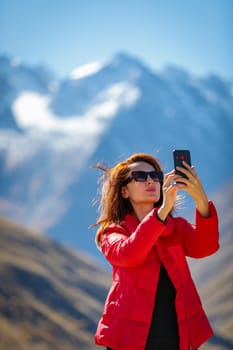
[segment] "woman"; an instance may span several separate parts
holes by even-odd
[[[174,170],[164,176],[158,161],[151,155],[141,153],[133,155],[109,170],[96,166],[105,172],[100,208],[100,215],[97,222],[100,226],[96,236],[96,240],[99,247],[112,266],[113,281],[95,337],[96,344],[104,346],[110,350],[181,350],[196,349],[213,334],[192,279],[185,256],[200,258],[213,254],[218,248],[218,222],[216,210],[212,202],[208,200],[199,178],[194,168],[183,162],[184,168],[178,168],[187,178],[176,175]],[[183,218],[171,216],[177,197],[177,190],[184,190],[192,197],[196,204],[196,225],[192,225]]]

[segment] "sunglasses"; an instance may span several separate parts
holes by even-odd
[[[124,184],[126,185],[127,184],[131,181],[134,180],[137,182],[146,182],[148,178],[149,175],[151,179],[151,180],[155,182],[159,182],[162,183],[163,181],[163,172],[153,170],[155,171],[148,171],[150,172],[142,171],[133,171],[130,176],[126,179]]]

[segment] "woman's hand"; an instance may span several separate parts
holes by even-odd
[[[177,170],[178,170],[182,173],[188,177],[184,178],[178,175],[174,175],[174,181],[176,182],[177,188],[177,189],[186,191],[194,200],[196,202],[196,206],[198,210],[202,216],[207,217],[209,216],[209,205],[207,196],[203,188],[200,178],[196,172],[194,167],[189,165],[185,162],[183,162],[184,167],[186,168],[178,167],[177,166]]]
[[[160,219],[164,221],[174,206],[176,199],[177,188],[177,184],[174,183],[175,172],[174,170],[164,175],[164,181],[162,189],[163,193],[163,202],[161,206],[158,211],[158,215]]]

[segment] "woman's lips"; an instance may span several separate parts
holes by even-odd
[[[149,188],[145,190],[148,192],[153,192],[153,193],[157,191],[153,188]]]

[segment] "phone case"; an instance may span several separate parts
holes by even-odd
[[[177,170],[176,169],[177,166],[182,167],[184,167],[182,161],[184,161],[190,165],[191,167],[191,160],[190,151],[188,150],[174,150],[173,153],[173,157],[174,163],[175,173],[183,177],[187,178],[184,174]]]

